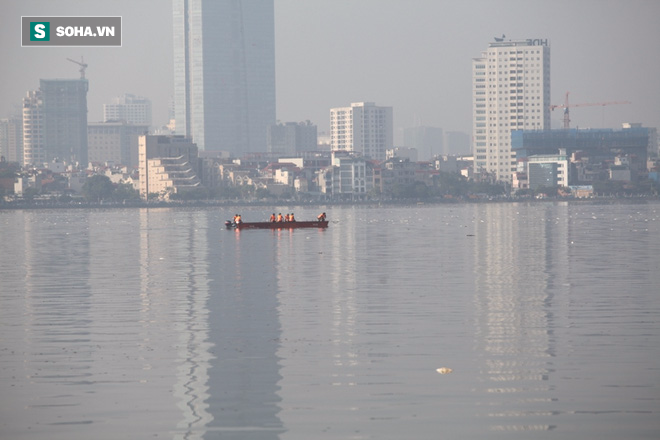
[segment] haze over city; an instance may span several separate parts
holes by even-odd
[[[570,91],[571,104],[628,101],[632,104],[576,109],[571,113],[572,125],[587,128],[619,128],[622,122],[639,122],[648,127],[660,127],[660,85],[656,79],[660,68],[660,29],[657,25],[660,2],[649,0],[619,1],[473,1],[457,2],[382,0],[332,1],[275,0],[275,20],[277,119],[281,121],[312,121],[323,132],[329,128],[329,109],[360,101],[371,101],[394,108],[395,142],[400,128],[418,125],[435,126],[469,133],[472,121],[471,59],[480,56],[494,37],[547,39],[551,49],[551,95],[553,104],[563,104],[565,92]],[[65,58],[85,59],[90,86],[88,97],[89,121],[102,121],[102,105],[123,93],[133,93],[152,99],[154,126],[166,124],[173,83],[172,40],[172,2],[155,0],[129,1],[27,1],[4,3],[0,39],[3,57],[3,80],[0,84],[0,113],[3,117],[20,103],[26,91],[38,88],[40,78],[78,78],[78,67]],[[123,47],[29,48],[20,46],[20,17],[24,15],[119,15],[123,17]],[[561,109],[552,113],[552,128],[561,127]]]

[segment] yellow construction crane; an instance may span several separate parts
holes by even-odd
[[[631,104],[631,102],[627,101],[606,102],[594,103],[569,104],[569,92],[566,92],[565,99],[565,103],[560,105],[550,105],[550,109],[553,110],[556,108],[564,108],[563,125],[563,129],[569,129],[570,127],[569,107],[597,106],[615,105],[622,104]]]
[[[88,64],[84,63],[84,60],[82,56],[81,57],[81,61],[79,62],[70,58],[68,58],[66,59],[81,66],[79,71],[81,75],[81,79],[85,79],[85,70],[88,66]]]

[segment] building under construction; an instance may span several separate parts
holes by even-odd
[[[647,164],[648,150],[652,134],[649,128],[637,126],[619,130],[607,129],[570,129],[527,131],[517,130],[512,132],[511,137],[512,150],[516,152],[516,157],[519,162],[527,162],[535,156],[556,155],[561,152],[569,159],[572,168],[570,185],[584,184],[599,180],[636,180],[647,173]]]

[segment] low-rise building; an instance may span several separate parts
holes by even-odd
[[[172,192],[177,192],[181,189],[186,189],[201,185],[197,176],[198,156],[197,145],[182,135],[140,135],[139,140],[138,161],[139,165],[140,197],[146,200],[150,194],[160,193],[165,189]]]
[[[171,193],[175,193],[200,187],[201,183],[195,172],[193,166],[184,155],[176,157],[161,157],[148,160],[148,167],[149,171],[147,176],[148,182],[149,193],[156,193],[164,195]]]

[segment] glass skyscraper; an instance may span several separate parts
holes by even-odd
[[[275,105],[274,0],[173,0],[174,66],[174,90],[176,133],[192,138],[200,150],[215,151],[227,151],[237,156],[250,152],[266,152],[267,127],[276,122]]]

